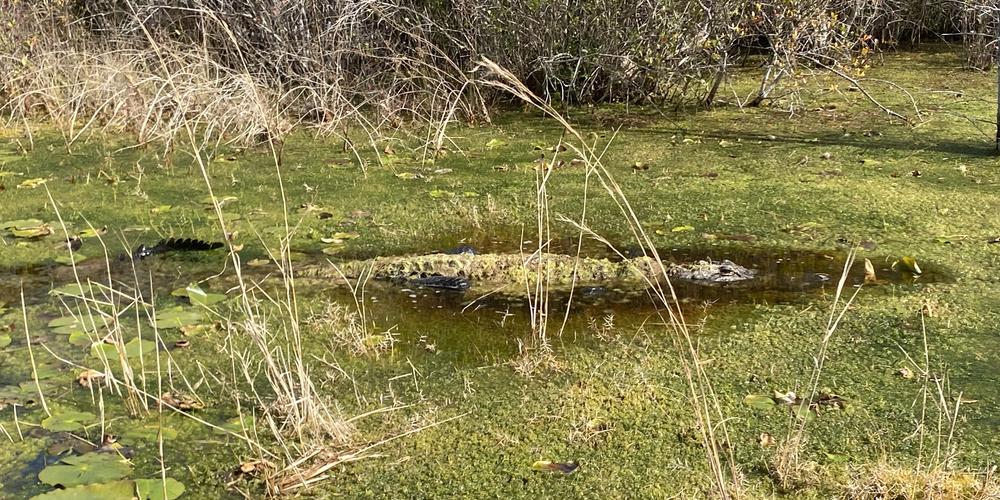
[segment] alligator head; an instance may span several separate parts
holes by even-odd
[[[693,281],[703,281],[715,283],[727,283],[738,282],[751,279],[757,274],[755,270],[744,267],[729,260],[718,262],[706,261],[702,260],[692,264],[675,265],[671,269],[670,276]]]

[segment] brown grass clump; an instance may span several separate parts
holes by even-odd
[[[860,470],[847,486],[846,497],[853,499],[930,500],[973,499],[1000,499],[1000,482],[994,475],[994,468],[982,473],[948,470],[944,468],[918,469],[911,467],[900,467],[883,460],[873,466]]]
[[[305,321],[311,330],[320,335],[329,336],[331,344],[337,349],[345,350],[355,355],[373,355],[377,357],[382,353],[391,351],[396,341],[395,334],[392,329],[380,333],[373,332],[371,326],[366,324],[359,313],[347,306],[334,302],[328,302],[323,310],[314,314]]]

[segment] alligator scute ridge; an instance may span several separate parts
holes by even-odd
[[[717,262],[706,260],[682,264],[663,263],[648,256],[615,261],[603,258],[578,257],[564,254],[456,254],[436,253],[416,256],[394,256],[352,261],[337,264],[337,269],[330,265],[310,265],[298,267],[297,275],[304,277],[327,278],[358,278],[364,276],[376,279],[396,281],[423,280],[435,277],[453,277],[475,282],[495,284],[535,283],[541,275],[551,286],[564,286],[573,284],[618,283],[645,283],[660,280],[666,274],[669,278],[709,284],[729,284],[753,279],[757,272],[727,260]]]

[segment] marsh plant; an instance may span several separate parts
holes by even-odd
[[[330,338],[333,348],[346,351],[356,356],[371,355],[376,357],[385,352],[390,351],[397,339],[392,329],[379,333],[374,332],[372,326],[367,324],[366,320],[355,310],[342,304],[332,301],[325,304],[324,308],[306,319],[307,325],[315,334]]]

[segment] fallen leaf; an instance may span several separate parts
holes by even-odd
[[[775,444],[775,440],[770,434],[766,433],[761,433],[759,437],[759,443],[761,447],[766,448],[773,446]]]
[[[561,472],[566,474],[570,474],[579,468],[579,464],[576,460],[568,463],[556,462],[545,460],[540,460],[533,463],[531,467],[536,471],[551,472]]]
[[[47,182],[47,178],[31,178],[33,179],[28,179],[20,183],[17,188],[21,189],[22,188],[33,189],[39,187]]]
[[[876,283],[877,279],[874,267],[870,260],[866,258],[864,261],[865,272],[864,279],[864,283]]]
[[[102,379],[106,376],[102,372],[91,369],[86,369],[78,374],[77,379],[78,384],[86,388],[91,388],[94,382]]]

